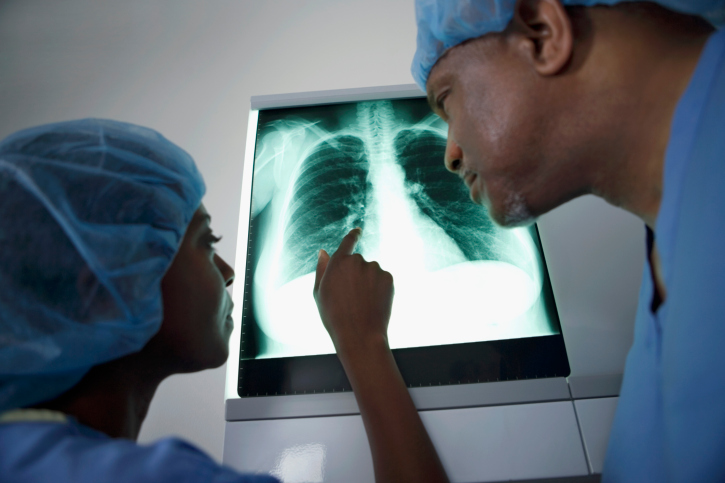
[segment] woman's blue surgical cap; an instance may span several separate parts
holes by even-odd
[[[467,40],[479,37],[492,32],[500,32],[505,29],[513,17],[516,0],[416,0],[417,46],[411,69],[414,80],[425,93],[427,79],[433,66],[447,50]],[[701,16],[717,27],[721,27],[725,22],[725,2],[721,0],[652,0],[662,6],[678,12]],[[564,6],[576,6],[611,5],[631,0],[560,0]]]
[[[138,351],[159,329],[162,319],[161,281],[177,251],[187,227],[205,192],[204,182],[190,155],[151,129],[115,121],[88,119],[40,126],[15,133],[0,142],[0,411],[35,404],[58,396],[78,382],[92,366]]]

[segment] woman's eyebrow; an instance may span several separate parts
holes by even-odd
[[[205,213],[195,218],[194,222],[197,226],[201,228],[204,227],[208,227],[211,223],[211,217],[210,215]]]
[[[211,216],[207,214],[203,214],[201,215],[195,215],[190,224],[188,231],[192,231],[199,234],[211,231],[210,225],[211,221]]]

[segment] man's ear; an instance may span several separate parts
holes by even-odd
[[[555,75],[563,69],[571,59],[573,52],[573,30],[571,20],[566,10],[558,0],[517,0],[514,15],[509,30],[516,34],[512,38],[517,43],[516,47],[528,58],[538,73],[545,76]]]

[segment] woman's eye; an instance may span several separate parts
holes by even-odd
[[[222,238],[221,236],[217,236],[213,234],[208,234],[205,240],[205,242],[206,246],[213,249],[215,244],[219,242]]]

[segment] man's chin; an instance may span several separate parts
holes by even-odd
[[[516,193],[510,193],[503,205],[502,209],[493,205],[488,199],[484,199],[478,202],[487,208],[490,218],[498,225],[506,228],[525,227],[529,226],[536,222],[536,217],[529,209],[523,197]]]
[[[532,225],[536,222],[536,217],[520,218],[513,218],[509,217],[504,220],[503,224],[496,221],[496,223],[503,227],[507,228],[528,227]]]

